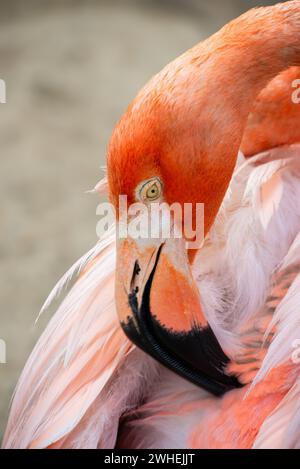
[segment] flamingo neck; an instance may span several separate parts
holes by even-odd
[[[194,97],[198,107],[194,114],[190,113],[190,124],[198,130],[194,134],[200,144],[200,149],[193,161],[194,185],[197,190],[201,189],[201,202],[205,203],[205,232],[207,233],[214,221],[231,179],[248,116],[251,111],[257,96],[275,76],[291,66],[300,65],[300,1],[290,1],[267,8],[253,9],[225,26],[218,32],[207,40],[186,53],[186,60],[193,64],[192,84]]]

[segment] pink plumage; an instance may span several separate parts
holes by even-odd
[[[207,198],[209,221],[203,244],[191,258],[164,241],[159,247],[154,243],[120,245],[115,226],[80,260],[70,269],[50,295],[44,308],[60,293],[75,274],[78,278],[40,338],[23,371],[14,394],[3,446],[7,448],[300,448],[299,362],[295,350],[300,337],[299,305],[300,301],[300,137],[290,124],[295,121],[296,110],[290,103],[289,86],[300,70],[292,65],[299,65],[300,2],[296,1],[251,11],[227,26],[209,40],[193,49],[171,64],[152,80],[140,94],[116,129],[110,149],[108,178],[110,199],[114,200],[120,187],[135,187],[135,192],[128,191],[129,197],[172,197],[179,189],[181,194],[188,185],[193,186],[190,194],[200,193]],[[227,386],[222,396],[218,397],[189,380],[160,363],[157,348],[151,349],[146,336],[152,329],[143,329],[138,322],[144,303],[144,292],[150,289],[150,306],[156,306],[159,320],[155,327],[170,326],[167,332],[189,334],[189,309],[200,341],[205,337],[201,332],[210,328],[212,352],[229,358],[225,364],[209,368],[207,372],[214,384]],[[198,73],[203,78],[223,69],[225,88],[213,95],[207,79],[207,89],[197,82]],[[180,159],[172,161],[172,155],[178,148],[179,141],[183,150],[196,152],[185,156],[192,169],[186,185],[183,181],[186,169],[179,171]],[[249,77],[249,96],[237,96],[228,89],[227,80],[238,77],[245,81]],[[142,263],[150,251],[153,275],[150,287]],[[118,319],[127,334],[137,333],[143,351],[126,338]],[[273,105],[286,118],[275,122],[271,110]],[[102,193],[108,189],[106,177],[94,190]],[[193,115],[195,98],[204,115]],[[274,133],[276,122],[283,141],[276,134],[273,141],[268,128]],[[160,144],[161,159],[150,153]],[[249,53],[242,64],[239,59],[244,47]],[[189,351],[183,350],[177,357],[190,359]],[[262,54],[256,71],[252,66],[257,55]],[[203,363],[203,350],[199,343],[198,361]],[[190,128],[184,126],[195,116],[197,122]],[[162,114],[161,127],[157,127],[158,108]],[[132,253],[141,264],[130,265]],[[198,118],[205,129],[198,136]],[[137,149],[144,152],[138,159],[133,151]],[[186,114],[176,114],[179,104]],[[237,142],[247,156],[237,152]],[[254,110],[248,97],[256,98]],[[262,55],[267,43],[269,57]],[[187,299],[183,295],[187,291],[194,296]],[[161,333],[159,345],[167,340]],[[200,147],[200,163],[195,157]],[[206,183],[215,180],[215,188]],[[125,283],[131,273],[131,285]],[[199,308],[193,311],[199,297]],[[227,189],[221,198],[223,185]],[[272,36],[277,44],[269,43]]]

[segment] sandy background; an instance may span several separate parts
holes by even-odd
[[[7,349],[7,364],[0,364],[0,439],[6,422],[9,400],[19,374],[35,342],[51,315],[50,310],[34,328],[35,318],[43,301],[56,281],[73,262],[94,244],[96,237],[95,229],[97,220],[95,213],[97,198],[84,194],[101,176],[100,166],[105,160],[105,148],[112,128],[130,101],[142,85],[165,64],[206,36],[212,33],[228,20],[254,5],[273,3],[236,0],[126,0],[120,1],[72,0],[2,0],[0,8],[0,78],[7,82],[7,104],[0,104],[0,149],[1,153],[0,186],[1,195],[0,212],[1,227],[0,238],[0,339],[5,340]]]

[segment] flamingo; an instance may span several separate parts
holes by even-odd
[[[169,64],[142,89],[114,130],[108,147],[107,176],[95,189],[107,193],[117,209],[119,194],[125,194],[130,204],[142,200],[148,208],[156,201],[205,204],[204,241],[198,249],[187,249],[185,238],[149,239],[118,238],[114,227],[68,271],[49,296],[43,309],[58,295],[74,275],[78,277],[37,343],[22,373],[15,391],[3,445],[8,448],[300,448],[300,363],[298,351],[300,333],[300,145],[299,106],[292,101],[293,81],[300,77],[300,1],[296,0],[251,10],[226,25],[218,32]]]

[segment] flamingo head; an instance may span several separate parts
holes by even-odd
[[[116,294],[116,305],[122,327],[129,339],[139,347],[165,365],[186,378],[217,395],[239,385],[237,378],[226,374],[226,367],[229,360],[219,344],[203,313],[198,289],[191,270],[191,264],[199,247],[194,241],[207,233],[214,220],[230,180],[239,146],[231,139],[230,145],[213,138],[213,132],[219,124],[212,119],[213,111],[204,99],[205,89],[195,74],[189,75],[186,69],[194,66],[188,55],[173,64],[150,82],[131,105],[113,132],[108,151],[108,174],[110,198],[117,210],[118,227],[126,230],[117,239]],[[134,231],[138,224],[138,214],[131,209],[141,204],[145,209],[141,223],[148,221],[146,232]],[[190,230],[189,242],[197,245],[195,249],[189,249],[184,224],[188,219]],[[171,227],[170,237],[164,234],[162,228],[167,225]],[[171,209],[174,205],[181,210],[181,218],[175,219],[178,211]],[[204,207],[204,219],[199,214],[197,207]],[[164,207],[160,212],[150,212],[155,207]],[[176,228],[181,228],[182,235],[175,235]],[[191,209],[185,219],[185,206]],[[126,204],[122,203],[120,195],[124,197]]]

